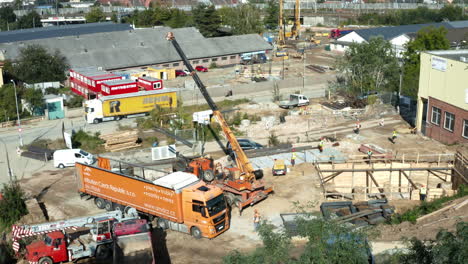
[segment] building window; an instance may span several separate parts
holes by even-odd
[[[441,117],[441,109],[440,109],[436,107],[432,107],[432,112],[431,123],[432,123],[438,126],[440,125]]]
[[[167,68],[169,67],[169,64],[163,64],[162,67]]]
[[[209,62],[209,59],[203,59],[204,64],[205,63]]]
[[[230,59],[236,59],[236,55],[232,55],[234,56],[230,56]]]
[[[212,58],[212,62],[214,62],[218,61],[218,58]]]
[[[227,57],[222,57],[222,60],[227,60]]]
[[[463,135],[462,133],[463,137],[467,138],[468,140],[468,120],[464,120],[463,133]]]
[[[173,63],[173,67],[175,67],[179,66],[179,63]]]
[[[452,132],[453,132],[455,123],[455,115],[448,112],[445,112],[445,117],[444,128]]]
[[[199,62],[199,60],[195,60],[191,63],[196,64],[200,63]]]

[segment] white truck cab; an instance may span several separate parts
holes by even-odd
[[[85,101],[85,117],[86,120],[88,124],[96,123],[94,124],[102,122],[103,116],[102,102],[98,99],[94,99],[90,100]]]
[[[87,152],[80,149],[64,149],[62,150],[56,150],[53,155],[54,167],[59,168],[63,168],[71,166],[75,166],[75,163],[78,162],[88,164],[93,164],[96,160],[96,158],[91,154]]]

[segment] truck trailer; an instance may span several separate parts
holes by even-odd
[[[150,112],[150,111],[156,107],[164,107],[162,108],[171,107],[177,107],[177,95],[175,89],[166,89],[149,91],[142,91],[133,93],[105,96],[95,99],[85,101],[85,117],[88,123],[92,123],[96,124],[104,121],[119,120],[125,117],[129,117]]]
[[[154,220],[161,229],[169,229],[189,233],[196,238],[213,238],[226,231],[229,227],[228,209],[222,190],[218,187],[207,184],[199,179],[193,174],[182,172],[176,172],[160,177],[153,181],[138,177],[121,174],[95,166],[77,163],[75,167],[78,190],[82,197],[87,196],[94,200],[96,206],[101,209],[111,210],[118,209],[124,211],[129,208],[134,208],[141,214],[145,214]]]

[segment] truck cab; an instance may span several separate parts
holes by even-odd
[[[212,238],[229,229],[229,220],[227,210],[228,210],[224,195],[220,189],[213,185],[205,185],[202,181],[196,184],[187,188],[182,191],[183,209],[185,224],[188,228],[188,231],[193,237],[198,238],[205,237]]]
[[[40,241],[37,241],[26,246],[26,259],[31,263],[50,264],[59,262],[68,261],[67,248],[64,234],[59,231],[55,231],[45,235],[44,240]]]
[[[93,100],[87,100],[85,103],[85,119],[88,123],[92,124],[93,123],[98,123],[102,121],[103,115],[102,103],[100,100],[96,99],[91,99]]]

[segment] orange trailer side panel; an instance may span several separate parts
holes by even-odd
[[[108,200],[126,206],[130,206],[140,211],[161,217],[179,223],[183,222],[181,193],[177,193],[173,190],[159,186],[147,181],[138,179],[131,177],[118,174],[99,168],[78,163],[76,163],[76,172],[78,184],[78,191]]]

